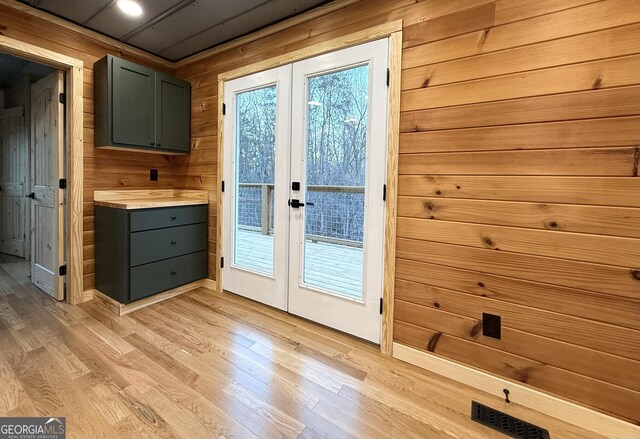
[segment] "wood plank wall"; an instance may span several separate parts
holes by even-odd
[[[0,4],[0,30],[5,36],[48,49],[82,60],[84,64],[84,255],[84,290],[94,288],[94,241],[93,196],[94,190],[118,189],[170,188],[174,186],[173,159],[169,156],[100,150],[95,150],[93,146],[93,63],[108,53],[169,73],[174,73],[170,63],[161,64],[141,58],[112,45],[88,37],[21,11],[9,6]],[[159,182],[149,182],[149,168],[159,168]]]
[[[257,41],[177,69],[177,74],[193,83],[192,128],[193,154],[176,160],[176,186],[210,190],[210,278],[214,278],[215,240],[217,74],[225,71],[392,20],[404,18],[404,35],[396,298],[394,331],[396,341],[534,386],[636,423],[640,420],[640,182],[637,176],[640,141],[640,1],[636,0],[364,0],[359,3]],[[501,340],[481,336],[482,312],[501,315],[503,327]]]

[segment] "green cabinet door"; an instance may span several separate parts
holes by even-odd
[[[112,70],[112,133],[113,143],[132,146],[151,147],[156,147],[154,103],[155,99],[155,71],[119,58],[113,57]]]
[[[191,100],[189,83],[143,66],[109,55],[94,63],[94,97],[95,101],[94,124],[94,142],[96,147],[114,149],[129,148],[144,152],[176,154],[187,154],[190,150],[190,120]]]
[[[156,137],[155,141],[158,148],[189,152],[190,148],[190,84],[186,82],[156,71]]]

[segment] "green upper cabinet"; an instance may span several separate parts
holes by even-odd
[[[190,87],[189,83],[128,61],[109,55],[94,63],[95,125],[95,147],[118,149],[124,148],[163,154],[187,154],[190,150]]]
[[[156,125],[154,113],[155,97],[155,71],[125,60],[113,58],[112,65],[112,88],[111,92],[112,100],[112,138],[114,144],[141,147],[155,146],[156,130]]]
[[[190,142],[190,91],[189,84],[170,76],[160,73],[156,73],[156,86],[155,91],[156,95],[155,118],[157,126],[156,133],[156,146],[180,151],[189,152]]]

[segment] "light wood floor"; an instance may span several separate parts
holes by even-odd
[[[53,301],[30,284],[27,265],[18,259],[0,256],[0,416],[67,416],[68,438],[334,438],[501,438],[505,436],[469,420],[471,399],[499,408],[506,406],[503,401],[379,354],[376,348],[338,333],[241,298],[202,289],[118,318],[96,301],[74,307]],[[549,429],[553,438],[601,437],[519,407],[511,407],[521,417]]]

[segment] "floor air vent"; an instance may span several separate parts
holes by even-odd
[[[521,439],[550,439],[548,430],[536,426],[489,407],[476,402],[472,400],[472,420],[473,420],[514,438]]]

